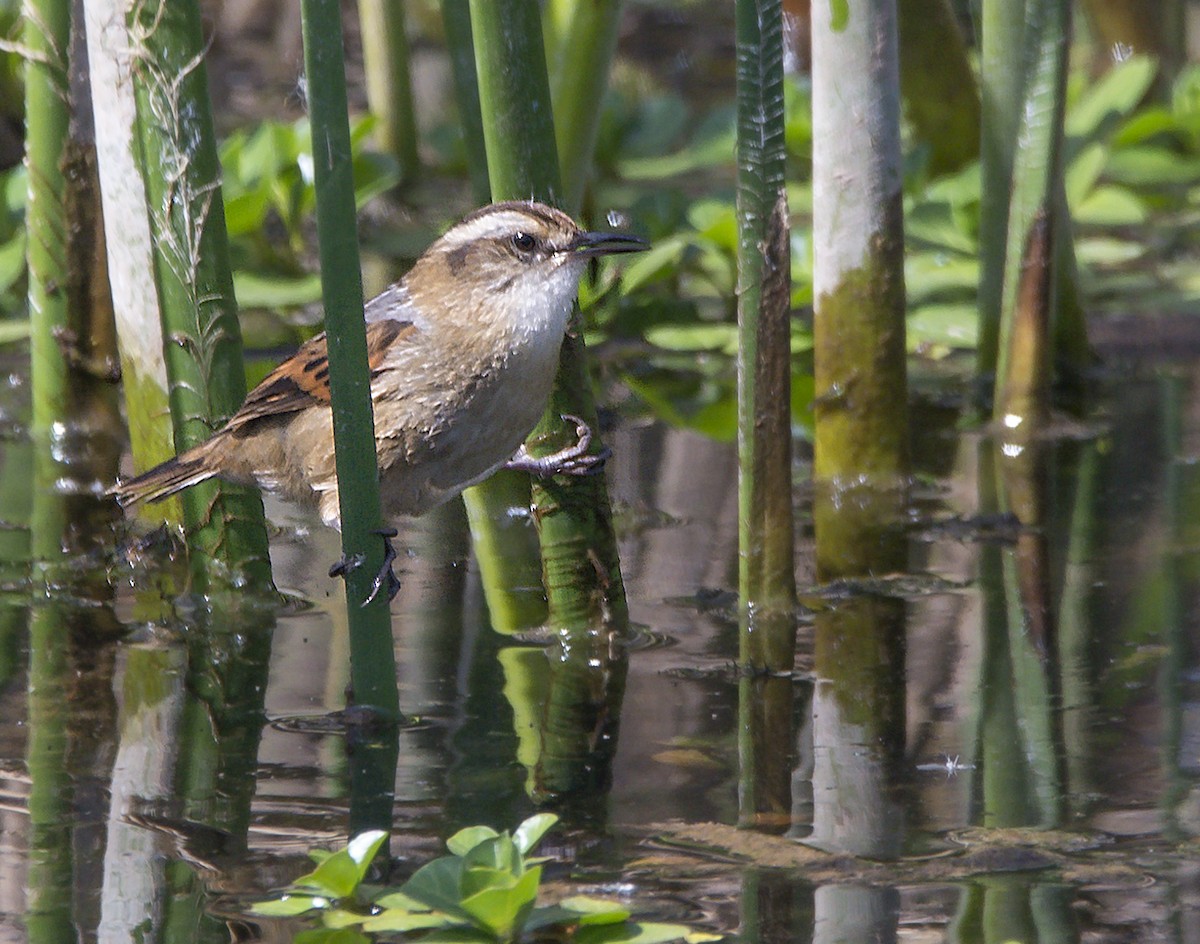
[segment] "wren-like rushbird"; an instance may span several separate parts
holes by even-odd
[[[590,430],[574,417],[579,442],[547,458],[532,459],[522,445],[545,409],[580,280],[590,259],[601,255],[641,251],[648,245],[632,235],[584,231],[564,212],[533,201],[496,203],[474,211],[433,243],[401,280],[365,304],[365,318],[383,515],[418,515],[446,501],[506,465],[539,474],[588,474],[604,458],[589,454]],[[309,340],[251,391],[237,413],[207,441],[144,473],[120,483],[112,490],[122,505],[159,500],[215,476],[239,483],[254,483],[300,504],[315,505],[326,525],[340,528],[326,340],[322,333]],[[374,586],[377,593],[386,578],[395,591],[389,561]]]

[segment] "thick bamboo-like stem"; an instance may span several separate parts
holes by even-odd
[[[561,191],[538,7],[518,0],[471,0],[471,17],[493,199],[525,199],[533,197],[557,204]],[[600,474],[588,477],[534,482],[533,507],[542,547],[544,581],[552,624],[561,627],[580,627],[605,622],[620,628],[628,619],[605,476]],[[562,414],[579,415],[596,430],[596,413],[586,368],[586,353],[580,332],[570,331],[564,341],[559,371],[548,409],[529,441],[531,454],[545,455],[561,447],[572,433]],[[594,436],[592,449],[603,448]]]
[[[844,22],[833,20],[836,4],[813,5],[813,181],[815,418],[816,422],[814,476],[819,486],[836,490],[854,484],[891,490],[902,486],[908,469],[901,165],[895,0],[871,0],[848,8]]]
[[[416,125],[409,62],[409,45],[405,23],[405,5],[394,0],[358,0],[368,103],[378,121],[375,136],[381,148],[396,159],[400,170],[400,183],[406,183],[415,176],[419,168]]]
[[[977,359],[979,374],[990,377],[996,370],[998,353],[1012,175],[1024,90],[1025,10],[1028,0],[982,0],[980,30],[982,128],[981,132],[980,279],[979,299],[980,325]]]
[[[541,558],[536,529],[525,515],[513,513],[528,508],[531,498],[528,477],[503,470],[484,483],[465,491],[462,498],[469,518],[475,556],[479,566],[491,622],[498,633],[512,633],[544,624],[547,614],[547,605],[541,589]],[[467,163],[476,204],[490,203],[491,193],[468,0],[442,0],[442,12],[453,71],[457,101],[467,149]]]
[[[336,466],[339,488],[343,552],[346,560],[361,559],[362,565],[349,569],[345,583],[351,643],[351,700],[395,722],[400,714],[387,594],[364,606],[374,578],[383,564],[378,467],[363,456],[375,456],[375,439],[370,392],[361,276],[359,262],[340,12],[337,0],[305,0],[302,7],[306,67],[309,85],[317,207],[317,222],[328,345]]]
[[[536,771],[529,785],[534,798],[543,799],[566,793],[594,795],[603,793],[616,744],[627,659],[613,648],[612,635],[626,628],[628,616],[605,477],[601,474],[582,479],[557,478],[532,484],[533,510],[542,550],[543,576],[551,625],[559,630],[564,652],[589,652],[587,662],[551,657],[544,707],[539,726],[538,755],[521,758]],[[521,0],[471,0],[471,17],[492,194],[495,199],[535,197],[553,203],[561,191],[541,24],[537,6]],[[580,416],[596,430],[596,414],[586,368],[586,354],[580,332],[569,331],[562,348],[560,367],[548,409],[528,443],[533,454],[543,454],[562,445],[563,413]]]
[[[980,150],[980,98],[978,85],[967,54],[967,47],[950,0],[898,0],[901,90],[906,114],[918,137],[930,150],[928,170],[934,176],[955,172],[978,157]]]
[[[25,80],[27,196],[26,222],[29,282],[28,299],[31,322],[31,382],[33,393],[33,427],[47,429],[65,416],[69,400],[68,365],[59,341],[68,324],[67,286],[68,276],[67,240],[62,167],[69,130],[68,49],[70,34],[70,0],[27,0],[23,9],[24,26],[22,36],[28,55]]]
[[[158,4],[138,7],[130,24],[131,43],[138,51],[138,67],[134,71],[142,166],[154,246],[154,270],[162,312],[176,448],[180,452],[208,438],[216,426],[240,406],[246,391],[241,341],[230,268],[216,143],[203,60],[204,42],[199,8],[195,0],[162,0]],[[193,573],[199,581],[270,586],[270,566],[261,500],[254,490],[214,481],[189,489],[182,497],[190,544],[195,551]]]
[[[550,64],[551,86],[559,160],[564,190],[562,208],[572,215],[579,213],[590,177],[602,110],[600,106],[606,90],[612,57],[616,47],[621,0],[574,0],[566,3],[558,2],[563,17],[562,30],[552,53],[548,47],[547,58]]]
[[[1022,145],[1013,156],[1012,181],[997,348],[994,414],[1009,430],[1023,423],[1036,424],[1047,416],[1058,275],[1051,264],[1055,256],[1055,228],[1069,225],[1062,190],[1062,146],[1071,4],[1066,0],[1028,0],[1029,67],[1018,139]]]
[[[124,398],[135,473],[143,471],[175,455],[159,300],[155,282],[149,208],[139,162],[140,146],[137,140],[137,107],[132,78],[133,59],[123,0],[85,0],[84,9],[98,174],[106,231],[107,272],[117,327]],[[177,497],[154,506],[144,506],[142,512],[177,522],[182,520],[182,504]]]
[[[470,15],[469,0],[442,0],[442,13],[447,45],[450,56],[456,96],[466,146],[468,170],[476,203],[481,205],[489,202],[491,190],[489,181],[483,128],[479,102],[479,86],[476,72]]]

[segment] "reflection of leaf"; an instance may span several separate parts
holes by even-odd
[[[355,930],[347,928],[321,928],[303,931],[296,934],[293,938],[293,944],[370,944],[370,939],[363,934]]]
[[[656,944],[687,939],[693,932],[684,925],[644,922],[582,927],[574,937],[575,944]],[[721,939],[710,935],[692,939],[698,941]]]

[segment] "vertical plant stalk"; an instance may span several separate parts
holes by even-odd
[[[790,248],[785,181],[783,15],[780,0],[738,0],[735,9],[737,53],[738,397],[739,588],[740,609],[739,658],[744,675],[739,684],[739,823],[782,830],[789,824],[792,745],[795,586],[792,490],[790,330]]]
[[[1011,191],[997,348],[994,414],[1009,429],[1024,422],[1037,423],[1047,416],[1054,329],[1058,279],[1055,267],[1054,229],[1070,226],[1062,193],[1062,148],[1071,10],[1069,0],[1028,0],[1027,82],[1017,139],[1021,145],[1013,156]],[[1034,381],[1030,374],[1040,371],[1042,378]],[[1024,311],[1031,306],[1040,306],[1040,312]],[[1041,403],[1030,400],[1030,396],[1040,397]],[[1041,339],[1028,336],[1035,330]],[[1021,358],[1034,358],[1025,364]]]
[[[135,472],[143,471],[175,455],[160,307],[154,273],[151,227],[145,186],[135,154],[140,154],[137,136],[137,107],[132,78],[133,62],[123,0],[84,0],[84,13],[100,192],[104,220],[108,278],[116,321],[124,398]],[[153,513],[172,522],[182,520],[181,500],[175,497],[153,507]]]
[[[842,8],[844,19],[833,18],[838,4],[813,4],[813,180],[815,421],[816,425],[814,476],[819,486],[837,491],[853,483],[887,490],[903,486],[908,469],[901,165],[895,0],[872,0]]]
[[[897,0],[900,51],[900,80],[906,115],[918,137],[930,150],[928,170],[932,177],[955,172],[980,156],[980,94],[954,8],[948,0]]]
[[[513,633],[545,623],[547,608],[541,585],[541,558],[536,529],[525,513],[531,502],[529,477],[502,470],[481,485],[465,490],[463,497],[492,626],[499,633]],[[491,201],[491,195],[468,0],[442,0],[442,11],[452,66],[457,100],[466,145],[468,167],[475,203],[482,205]]]
[[[1021,52],[1025,47],[1026,7],[1031,0],[981,0],[979,40],[981,65],[981,149],[980,262],[978,371],[984,377],[993,375],[997,367],[1012,175],[1024,94],[1025,66]]]
[[[538,199],[558,204],[561,190],[538,6],[518,0],[471,0],[471,18],[490,178],[493,199]],[[627,610],[605,476],[601,474],[582,478],[537,481],[532,488],[534,513],[542,548],[544,581],[552,624],[561,627],[582,627],[603,622],[619,628],[627,623]],[[572,329],[564,340],[558,373],[547,410],[528,443],[532,455],[546,455],[566,444],[570,431],[561,414],[579,415],[596,430],[596,414],[586,367],[586,353],[581,333]],[[592,450],[603,448],[594,436]]]
[[[793,666],[794,631],[791,618],[795,600],[790,393],[790,263],[785,168],[782,14],[780,0],[739,0],[736,7],[738,79],[737,197],[738,235],[738,323],[739,589],[744,617],[785,616],[769,626],[744,626],[741,657],[745,668],[789,673]]]
[[[68,50],[70,35],[70,0],[26,0],[23,7],[23,42],[28,55],[25,78],[27,198],[26,220],[29,283],[28,300],[31,322],[31,378],[33,401],[32,423],[35,429],[48,429],[66,416],[69,402],[68,364],[58,341],[68,325],[67,285],[68,279],[67,237],[62,164],[69,132]]]
[[[490,202],[491,194],[482,121],[479,102],[479,86],[476,72],[470,15],[469,0],[441,0],[443,22],[451,64],[460,121],[462,126],[473,196],[477,204],[482,205]]]
[[[209,438],[216,426],[240,406],[246,391],[240,331],[230,269],[216,144],[203,57],[205,45],[197,0],[162,0],[157,4],[137,7],[128,27],[136,59],[133,75],[137,101],[140,153],[154,249],[154,269],[163,320],[165,348],[176,449],[180,452]],[[202,581],[245,583],[264,588],[270,585],[270,565],[261,500],[255,490],[214,481],[189,489],[182,497],[189,542],[195,552],[193,574]]]
[[[611,62],[616,47],[621,5],[619,0],[561,0],[557,5],[562,16],[561,34],[556,41],[547,40],[547,60],[550,64],[551,92],[563,189],[562,208],[572,216],[579,213],[590,177],[602,110],[601,106],[607,86]]]
[[[364,607],[373,580],[383,564],[378,464],[362,459],[375,456],[375,440],[369,380],[362,288],[358,249],[340,12],[337,0],[303,0],[302,13],[317,196],[317,222],[328,345],[336,468],[339,486],[343,554],[347,560],[361,559],[364,563],[348,571],[346,591],[351,643],[351,697],[354,703],[371,707],[392,722],[400,717],[390,616],[385,593]]]
[[[375,135],[380,147],[395,158],[400,170],[400,183],[407,183],[413,179],[419,170],[416,124],[410,72],[409,44],[405,24],[405,5],[394,0],[358,0],[368,105],[379,122]]]

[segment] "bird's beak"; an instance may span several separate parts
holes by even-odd
[[[643,251],[649,248],[649,243],[633,235],[622,233],[588,232],[579,232],[568,247],[572,254],[590,257],[613,254]]]

